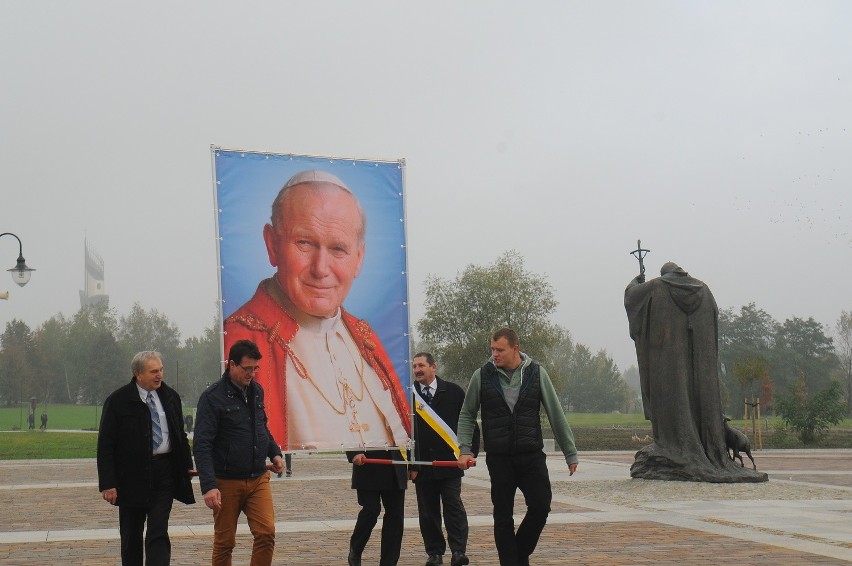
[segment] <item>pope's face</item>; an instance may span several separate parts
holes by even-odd
[[[290,300],[300,311],[319,318],[329,318],[335,315],[347,296],[354,279],[359,274],[364,254],[364,245],[359,236],[361,216],[353,195],[334,185],[322,183],[310,183],[291,188],[282,204],[276,226],[265,225],[264,235],[270,263],[278,268],[276,277]]]

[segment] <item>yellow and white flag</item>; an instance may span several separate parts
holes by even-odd
[[[417,392],[416,387],[412,387],[415,411],[452,449],[456,457],[459,457],[460,452],[456,433],[452,429],[429,405]]]

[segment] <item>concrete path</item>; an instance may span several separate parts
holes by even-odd
[[[769,483],[728,485],[633,480],[628,477],[633,452],[582,452],[579,472],[569,479],[563,459],[555,454],[548,458],[555,498],[547,527],[530,563],[607,565],[630,564],[727,564],[852,564],[852,450],[767,450],[754,454],[760,469],[770,474]],[[0,565],[64,564],[97,565],[118,564],[117,510],[100,499],[94,460],[0,461]],[[345,564],[349,536],[358,508],[349,480],[350,467],[342,455],[295,455],[293,478],[273,478],[278,531],[275,564],[310,565]],[[197,505],[176,504],[171,519],[173,565],[209,564],[213,518],[202,500],[195,482]],[[468,550],[472,565],[498,565],[492,532],[488,474],[483,462],[466,475],[463,494],[471,528]],[[407,497],[405,535],[400,566],[425,563],[412,490]],[[248,564],[252,539],[243,520],[234,555],[234,564]],[[365,564],[378,564],[379,524],[364,556]],[[518,522],[523,514],[523,499],[517,498]]]

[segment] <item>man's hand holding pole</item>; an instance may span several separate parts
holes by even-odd
[[[466,470],[472,466],[474,462],[473,456],[469,454],[461,454],[458,459],[458,467],[463,470]]]

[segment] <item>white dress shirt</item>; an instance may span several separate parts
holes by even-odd
[[[168,425],[164,409],[156,391],[152,390],[151,392],[159,417],[162,435],[162,441],[159,447],[153,453],[154,455],[165,454],[171,452],[170,438]],[[137,388],[139,392],[141,400],[147,405],[147,399],[149,392],[141,387],[137,384]]]

